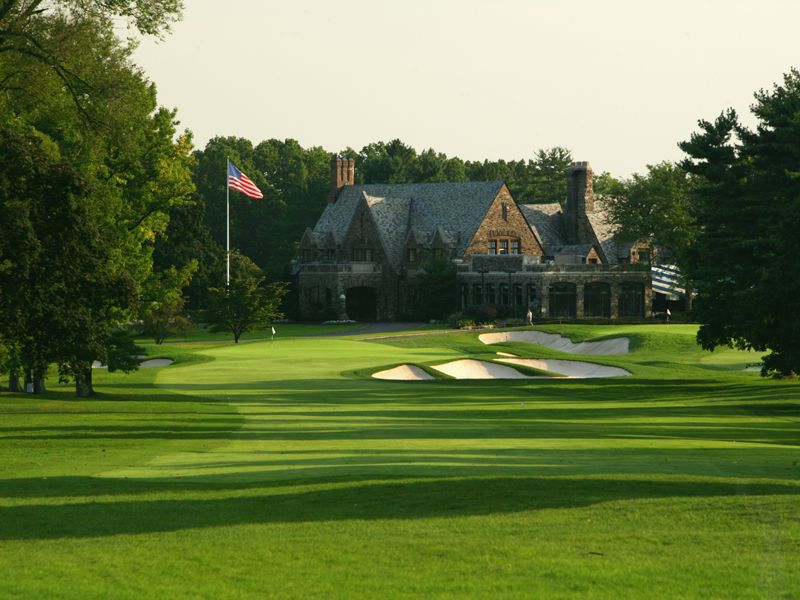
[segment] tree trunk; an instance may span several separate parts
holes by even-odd
[[[46,367],[36,367],[33,371],[33,393],[37,394],[46,393],[46,385],[45,381],[47,369]]]
[[[29,393],[33,391],[33,381],[32,368],[28,366],[24,367],[24,392]]]
[[[94,395],[91,362],[87,367],[83,367],[76,376],[75,385],[76,383],[76,395],[79,397],[89,397]]]
[[[15,370],[9,371],[9,378],[8,391],[18,393],[21,391],[20,386],[20,379],[19,372]]]

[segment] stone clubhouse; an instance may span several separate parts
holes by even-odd
[[[603,200],[592,193],[592,169],[588,162],[575,162],[567,169],[568,189],[564,203],[518,205],[503,181],[443,183],[355,185],[355,161],[335,156],[331,160],[331,187],[327,206],[313,229],[308,228],[302,237],[296,270],[301,312],[308,318],[334,314],[360,320],[395,320],[410,314],[418,301],[416,279],[433,260],[449,261],[458,273],[455,293],[459,309],[489,305],[510,316],[523,317],[530,308],[536,317],[580,319],[589,318],[642,318],[650,315],[653,294],[649,264],[638,259],[643,246],[617,239],[608,220]]]

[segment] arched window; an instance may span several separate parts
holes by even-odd
[[[636,282],[629,282],[620,284],[619,309],[619,317],[644,317],[644,288],[643,284]]]
[[[473,302],[475,305],[479,305],[483,304],[483,285],[479,284],[473,284]]]
[[[602,282],[593,282],[584,286],[584,316],[589,317],[610,317],[611,312],[610,291],[610,285]]]
[[[555,283],[550,286],[549,293],[549,302],[550,306],[549,314],[551,317],[576,318],[576,288],[575,284],[569,283]]]
[[[527,307],[532,308],[538,306],[538,303],[536,295],[536,288],[534,284],[529,283],[526,287],[527,301]]]
[[[504,305],[510,305],[509,287],[507,283],[501,283],[499,286],[499,304]]]
[[[494,305],[496,302],[496,294],[495,285],[492,283],[486,283],[486,297],[485,302],[490,305]]]

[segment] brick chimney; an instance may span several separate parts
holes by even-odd
[[[328,203],[335,203],[339,193],[343,187],[354,184],[355,174],[355,160],[344,158],[334,154],[331,159],[331,167],[330,190],[328,198]]]
[[[592,187],[592,169],[589,162],[574,162],[567,168],[566,173],[568,182],[565,215],[565,222],[567,242],[571,244],[578,244],[589,243],[587,231],[585,231],[586,213],[594,210]]]

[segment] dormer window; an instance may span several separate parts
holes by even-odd
[[[417,260],[417,248],[415,247],[411,247],[407,248],[407,262],[410,263],[415,263]]]

